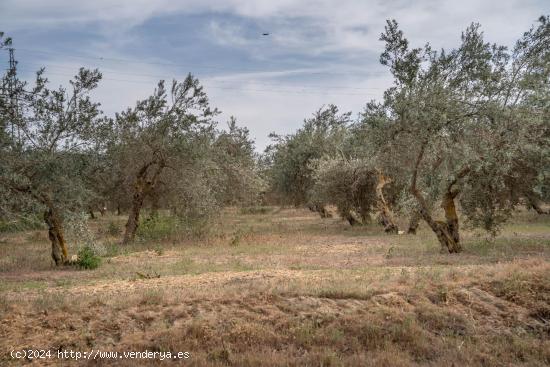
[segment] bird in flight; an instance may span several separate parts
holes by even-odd
[[[269,33],[262,33],[263,36],[268,36],[271,34]]]

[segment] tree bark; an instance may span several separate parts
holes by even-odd
[[[545,214],[549,214],[549,212],[544,211],[540,206],[540,202],[536,195],[533,193],[529,193],[526,195],[527,203],[527,207],[536,211],[536,213],[540,215]]]
[[[386,201],[383,192],[383,187],[392,181],[380,172],[378,172],[378,182],[376,187],[377,203],[376,203],[379,214],[380,223],[384,228],[385,233],[391,233],[398,234],[398,227],[394,219],[391,211]]]
[[[64,237],[62,222],[53,202],[47,194],[35,192],[29,185],[24,186],[20,186],[9,181],[3,180],[0,176],[0,181],[15,192],[22,193],[30,196],[48,208],[44,213],[44,220],[48,227],[48,236],[52,245],[52,257],[57,267],[58,266],[68,262],[68,253]]]
[[[452,189],[459,179],[465,176],[471,170],[467,166],[461,169],[461,170],[454,179],[450,181],[445,192],[441,205],[445,212],[446,221],[434,221],[430,213],[429,207],[421,193],[416,186],[417,176],[420,164],[422,160],[426,143],[425,141],[422,145],[418,156],[416,162],[412,177],[410,190],[417,200],[420,206],[419,214],[425,220],[437,237],[441,245],[441,252],[458,253],[462,251],[459,234],[459,224],[454,201],[459,192],[458,190],[453,191]]]
[[[344,216],[345,218],[351,226],[354,226],[360,223],[360,222],[356,220],[353,214],[349,211]]]
[[[359,216],[363,224],[365,225],[370,223],[372,219],[371,220],[370,210],[369,210],[366,208],[361,208],[359,214]]]
[[[126,228],[122,244],[128,244],[134,241],[138,226],[139,226],[139,219],[140,213],[145,197],[151,194],[155,188],[161,173],[166,166],[165,161],[162,157],[155,157],[155,159],[141,167],[137,174],[134,186],[134,191],[132,199],[132,204],[126,226]],[[148,177],[148,169],[153,166],[157,165],[151,177]]]
[[[319,214],[321,218],[331,218],[332,216],[325,207],[324,205],[316,205],[316,210]]]
[[[332,216],[331,214],[326,208],[323,204],[315,204],[309,203],[307,206],[310,211],[315,212],[319,214],[321,218],[331,218]]]
[[[407,234],[416,234],[419,224],[421,217],[418,211],[413,211],[413,212],[410,218]]]
[[[441,252],[457,253],[462,251],[458,229],[458,220],[454,203],[454,196],[449,198],[449,193],[446,193],[441,205],[445,210],[446,222],[433,220],[424,199],[418,190],[413,191],[414,194],[421,206],[420,213],[421,216],[436,235],[441,245]]]
[[[132,205],[130,209],[129,216],[125,228],[126,228],[123,241],[123,244],[128,244],[134,241],[136,232],[138,227],[139,223],[140,212],[143,205],[144,197],[145,197],[143,185],[139,180],[135,185],[134,190],[132,201]]]
[[[61,221],[56,211],[52,206],[45,211],[44,215],[44,219],[48,227],[48,233],[49,239],[52,245],[52,257],[57,267],[67,262],[68,258],[68,254],[64,237],[62,225]]]
[[[459,222],[454,201],[455,198],[459,191],[455,192],[451,191],[450,186],[448,190],[445,194],[442,201],[441,206],[444,209],[447,228],[449,233],[458,249],[459,250],[454,252],[459,252],[461,251],[459,231]]]

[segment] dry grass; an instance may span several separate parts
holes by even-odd
[[[417,236],[387,236],[376,225],[353,229],[337,219],[322,220],[304,210],[274,208],[264,213],[250,214],[228,209],[214,237],[193,241],[174,237],[155,242],[140,243],[124,249],[113,247],[100,268],[94,271],[56,270],[49,264],[47,242],[38,231],[5,235],[0,246],[0,365],[18,365],[7,353],[12,348],[131,350],[190,352],[191,358],[184,361],[165,361],[156,363],[195,366],[330,366],[353,365],[399,366],[418,365],[542,366],[550,364],[550,219],[522,212],[493,240],[470,230],[464,233],[465,252],[457,255],[442,255],[432,234],[423,227]],[[122,225],[122,218],[108,217],[91,222],[102,242],[116,243],[107,230],[110,221]],[[113,360],[64,362],[68,365],[115,365]],[[151,361],[117,360],[116,365],[150,365]],[[59,365],[58,359],[41,363]]]

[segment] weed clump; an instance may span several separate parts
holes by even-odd
[[[101,262],[101,259],[90,246],[82,246],[78,252],[78,258],[76,263],[79,267],[83,269],[92,270],[98,268]]]

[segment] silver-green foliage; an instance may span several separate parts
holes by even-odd
[[[348,126],[350,122],[350,113],[340,113],[334,104],[318,110],[311,119],[306,119],[302,127],[296,133],[285,136],[271,135],[276,142],[267,148],[264,158],[268,167],[267,174],[272,190],[283,198],[283,201],[287,201],[296,205],[303,205],[310,200],[310,191],[313,187],[315,167],[312,162],[325,156],[336,157],[342,149]]]
[[[493,231],[507,218],[521,199],[545,191],[544,183],[549,164],[550,110],[550,22],[548,17],[541,17],[538,25],[524,34],[512,50],[485,42],[479,24],[472,24],[462,35],[461,44],[456,50],[436,52],[429,45],[412,49],[395,21],[389,21],[381,38],[386,45],[380,61],[389,67],[394,77],[394,85],[385,92],[383,104],[368,104],[363,121],[366,139],[363,143],[377,146],[376,161],[404,183],[414,181],[425,202],[430,202],[430,198],[439,200],[447,193],[456,194],[463,213],[475,225]]]
[[[362,159],[347,159],[343,157],[337,158],[323,158],[316,162],[316,169],[314,175],[314,184],[311,194],[312,200],[318,202],[336,205],[336,206],[341,217],[348,218],[353,213],[359,216],[362,222],[368,222],[376,204],[376,196],[375,192],[377,182],[376,173],[369,162]]]

